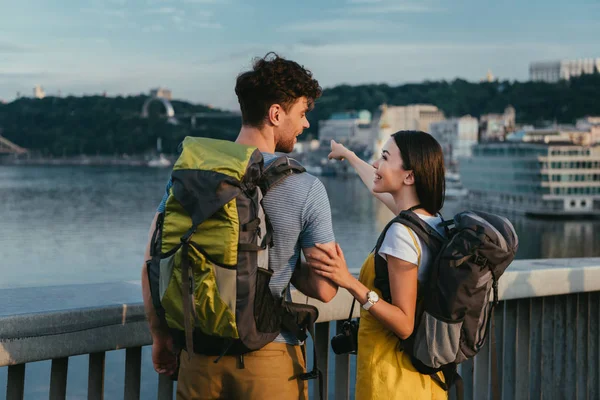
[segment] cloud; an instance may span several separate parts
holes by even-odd
[[[19,44],[14,43],[2,42],[0,40],[0,54],[3,53],[26,53],[31,51],[32,49],[26,46]]]
[[[215,22],[193,22],[191,25],[196,28],[207,29],[221,29],[222,27],[223,26],[219,23]]]
[[[313,21],[302,23],[296,23],[283,26],[278,29],[281,32],[323,32],[354,31],[370,31],[370,32],[398,27],[398,24],[391,25],[390,23],[384,21],[351,19],[339,19],[335,20],[329,20]]]
[[[390,2],[378,0],[349,0],[349,4],[357,5],[348,8],[342,11],[351,14],[358,14],[362,15],[367,14],[380,14],[403,13],[432,13],[445,11],[445,9],[431,4],[424,3],[394,2]]]
[[[145,11],[146,13],[151,14],[161,14],[166,15],[181,14],[185,13],[183,11],[173,7],[161,7],[159,8],[149,9]]]
[[[147,33],[154,33],[163,32],[166,30],[165,29],[162,25],[158,24],[155,24],[142,28],[142,32]]]
[[[183,3],[188,4],[225,4],[229,2],[226,0],[183,0]]]
[[[24,79],[43,78],[51,76],[49,73],[39,71],[35,72],[31,71],[32,72],[12,71],[0,71],[0,79]]]
[[[381,0],[350,0],[346,3],[351,4],[375,4],[380,3],[383,1]]]
[[[127,14],[125,10],[111,9],[86,8],[81,8],[81,12],[97,14],[113,17],[122,18],[126,18]]]

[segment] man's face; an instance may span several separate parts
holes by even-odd
[[[308,102],[306,97],[300,97],[289,108],[287,112],[282,109],[281,114],[281,123],[275,130],[275,136],[276,146],[275,151],[280,152],[289,153],[293,151],[294,145],[297,141],[297,137],[302,134],[304,129],[308,128],[310,125],[306,117],[308,110]]]

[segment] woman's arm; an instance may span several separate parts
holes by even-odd
[[[417,293],[417,273],[418,269],[416,265],[388,255],[388,266],[390,285],[392,300],[391,304],[381,299],[369,309],[369,312],[386,327],[402,339],[406,339],[412,334],[414,327]],[[354,282],[347,288],[352,295],[362,304],[366,303],[369,289],[354,278]]]
[[[362,181],[372,194],[383,203],[395,214],[397,214],[396,205],[392,196],[388,193],[373,193],[373,187],[375,175],[375,168],[371,165],[361,159],[353,152],[348,149],[344,146],[332,140],[331,143],[331,151],[329,155],[329,159],[335,159],[340,160],[347,159],[350,164],[357,172]]]
[[[392,304],[381,299],[370,308],[369,312],[384,325],[399,337],[405,339],[411,335],[414,329],[414,323],[416,308],[418,269],[415,264],[387,255]],[[357,279],[348,271],[343,253],[337,243],[335,253],[317,243],[316,247],[324,251],[320,253],[311,254],[308,260],[315,273],[329,279],[350,292],[361,305],[367,302],[367,294],[370,290]]]

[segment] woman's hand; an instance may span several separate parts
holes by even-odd
[[[322,251],[317,254],[311,254],[307,261],[315,273],[326,278],[327,278],[339,286],[347,289],[356,280],[348,270],[344,256],[339,244],[336,243],[335,249],[328,249],[324,246],[320,244],[315,244],[315,247]]]
[[[331,151],[328,156],[329,159],[343,160],[349,156],[351,152],[343,145],[334,141],[335,140],[331,140]]]

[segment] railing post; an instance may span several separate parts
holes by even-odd
[[[330,322],[321,322],[316,324],[315,335],[315,341],[314,345],[318,359],[318,366],[323,375],[323,400],[328,400],[328,382],[327,375],[329,362],[328,358],[329,352],[329,330]],[[319,385],[317,380],[313,387],[313,395],[315,399],[319,399]]]
[[[158,393],[157,400],[172,400],[173,396],[173,389],[174,385],[173,381],[170,377],[163,374],[159,374],[158,387]]]
[[[590,317],[588,320],[591,326],[590,329],[590,335],[588,338],[588,342],[590,358],[588,359],[589,383],[589,399],[595,399],[600,398],[600,292],[589,293],[589,313]]]
[[[564,387],[566,388],[564,392],[565,398],[577,399],[577,378],[576,374],[577,328],[577,294],[570,294],[563,296],[565,303],[565,341],[564,345],[565,355]]]
[[[62,400],[66,398],[67,377],[68,367],[68,358],[64,358],[52,359],[50,389],[49,400]]]
[[[530,314],[530,353],[529,376],[530,385],[529,392],[530,400],[542,399],[542,359],[543,317],[543,298],[533,298],[529,300],[531,305]]]
[[[593,399],[600,398],[600,292],[588,293],[588,323],[590,324],[588,340],[587,339],[588,353],[588,399]]]
[[[473,399],[487,399],[490,386],[490,360],[491,338],[489,334],[484,345],[474,359],[473,395]],[[491,323],[490,328],[491,330]]]
[[[594,356],[590,354],[588,344],[588,337],[590,330],[590,323],[592,323],[589,318],[589,298],[587,293],[581,293],[577,295],[577,333],[576,356],[575,360],[577,383],[576,381],[577,391],[577,399],[588,399],[590,388],[588,382],[588,368],[587,370],[589,359]]]
[[[509,300],[504,302],[503,350],[502,371],[502,399],[507,400],[514,400],[516,395],[515,392],[515,387],[517,339],[517,304],[518,300]]]
[[[134,347],[132,348],[127,348],[126,351],[125,382],[125,394],[124,398],[128,400],[136,400],[140,398],[141,361],[141,347]]]
[[[7,392],[6,399],[9,400],[22,400],[24,396],[25,369],[26,364],[20,364],[16,365],[8,366]]]
[[[348,400],[350,392],[350,354],[335,355],[335,400]],[[342,327],[345,321],[343,320],[336,321],[336,334],[342,333]]]
[[[515,366],[515,395],[514,399],[529,399],[530,377],[530,357],[531,353],[530,346],[530,299],[518,299],[516,304],[517,308],[516,341]]]
[[[474,382],[474,359],[469,359],[458,366],[458,371],[461,376],[463,380],[464,390],[464,399],[471,399],[475,400],[473,396]],[[450,391],[452,394],[456,392],[454,386]]]
[[[553,394],[553,398],[570,398],[565,387],[566,378],[565,376],[566,370],[566,321],[567,307],[566,296],[562,295],[560,296],[555,296],[556,300],[554,308],[554,330],[553,335],[554,343],[552,356],[554,373],[554,378],[552,386]]]
[[[543,316],[542,327],[542,345],[541,356],[541,396],[543,399],[552,398],[555,392],[553,387],[554,377],[554,367],[553,363],[554,347],[554,310],[556,298],[553,295],[542,299]]]
[[[88,400],[103,400],[104,396],[104,388],[105,366],[105,352],[101,352],[97,353],[89,354],[88,392]]]

